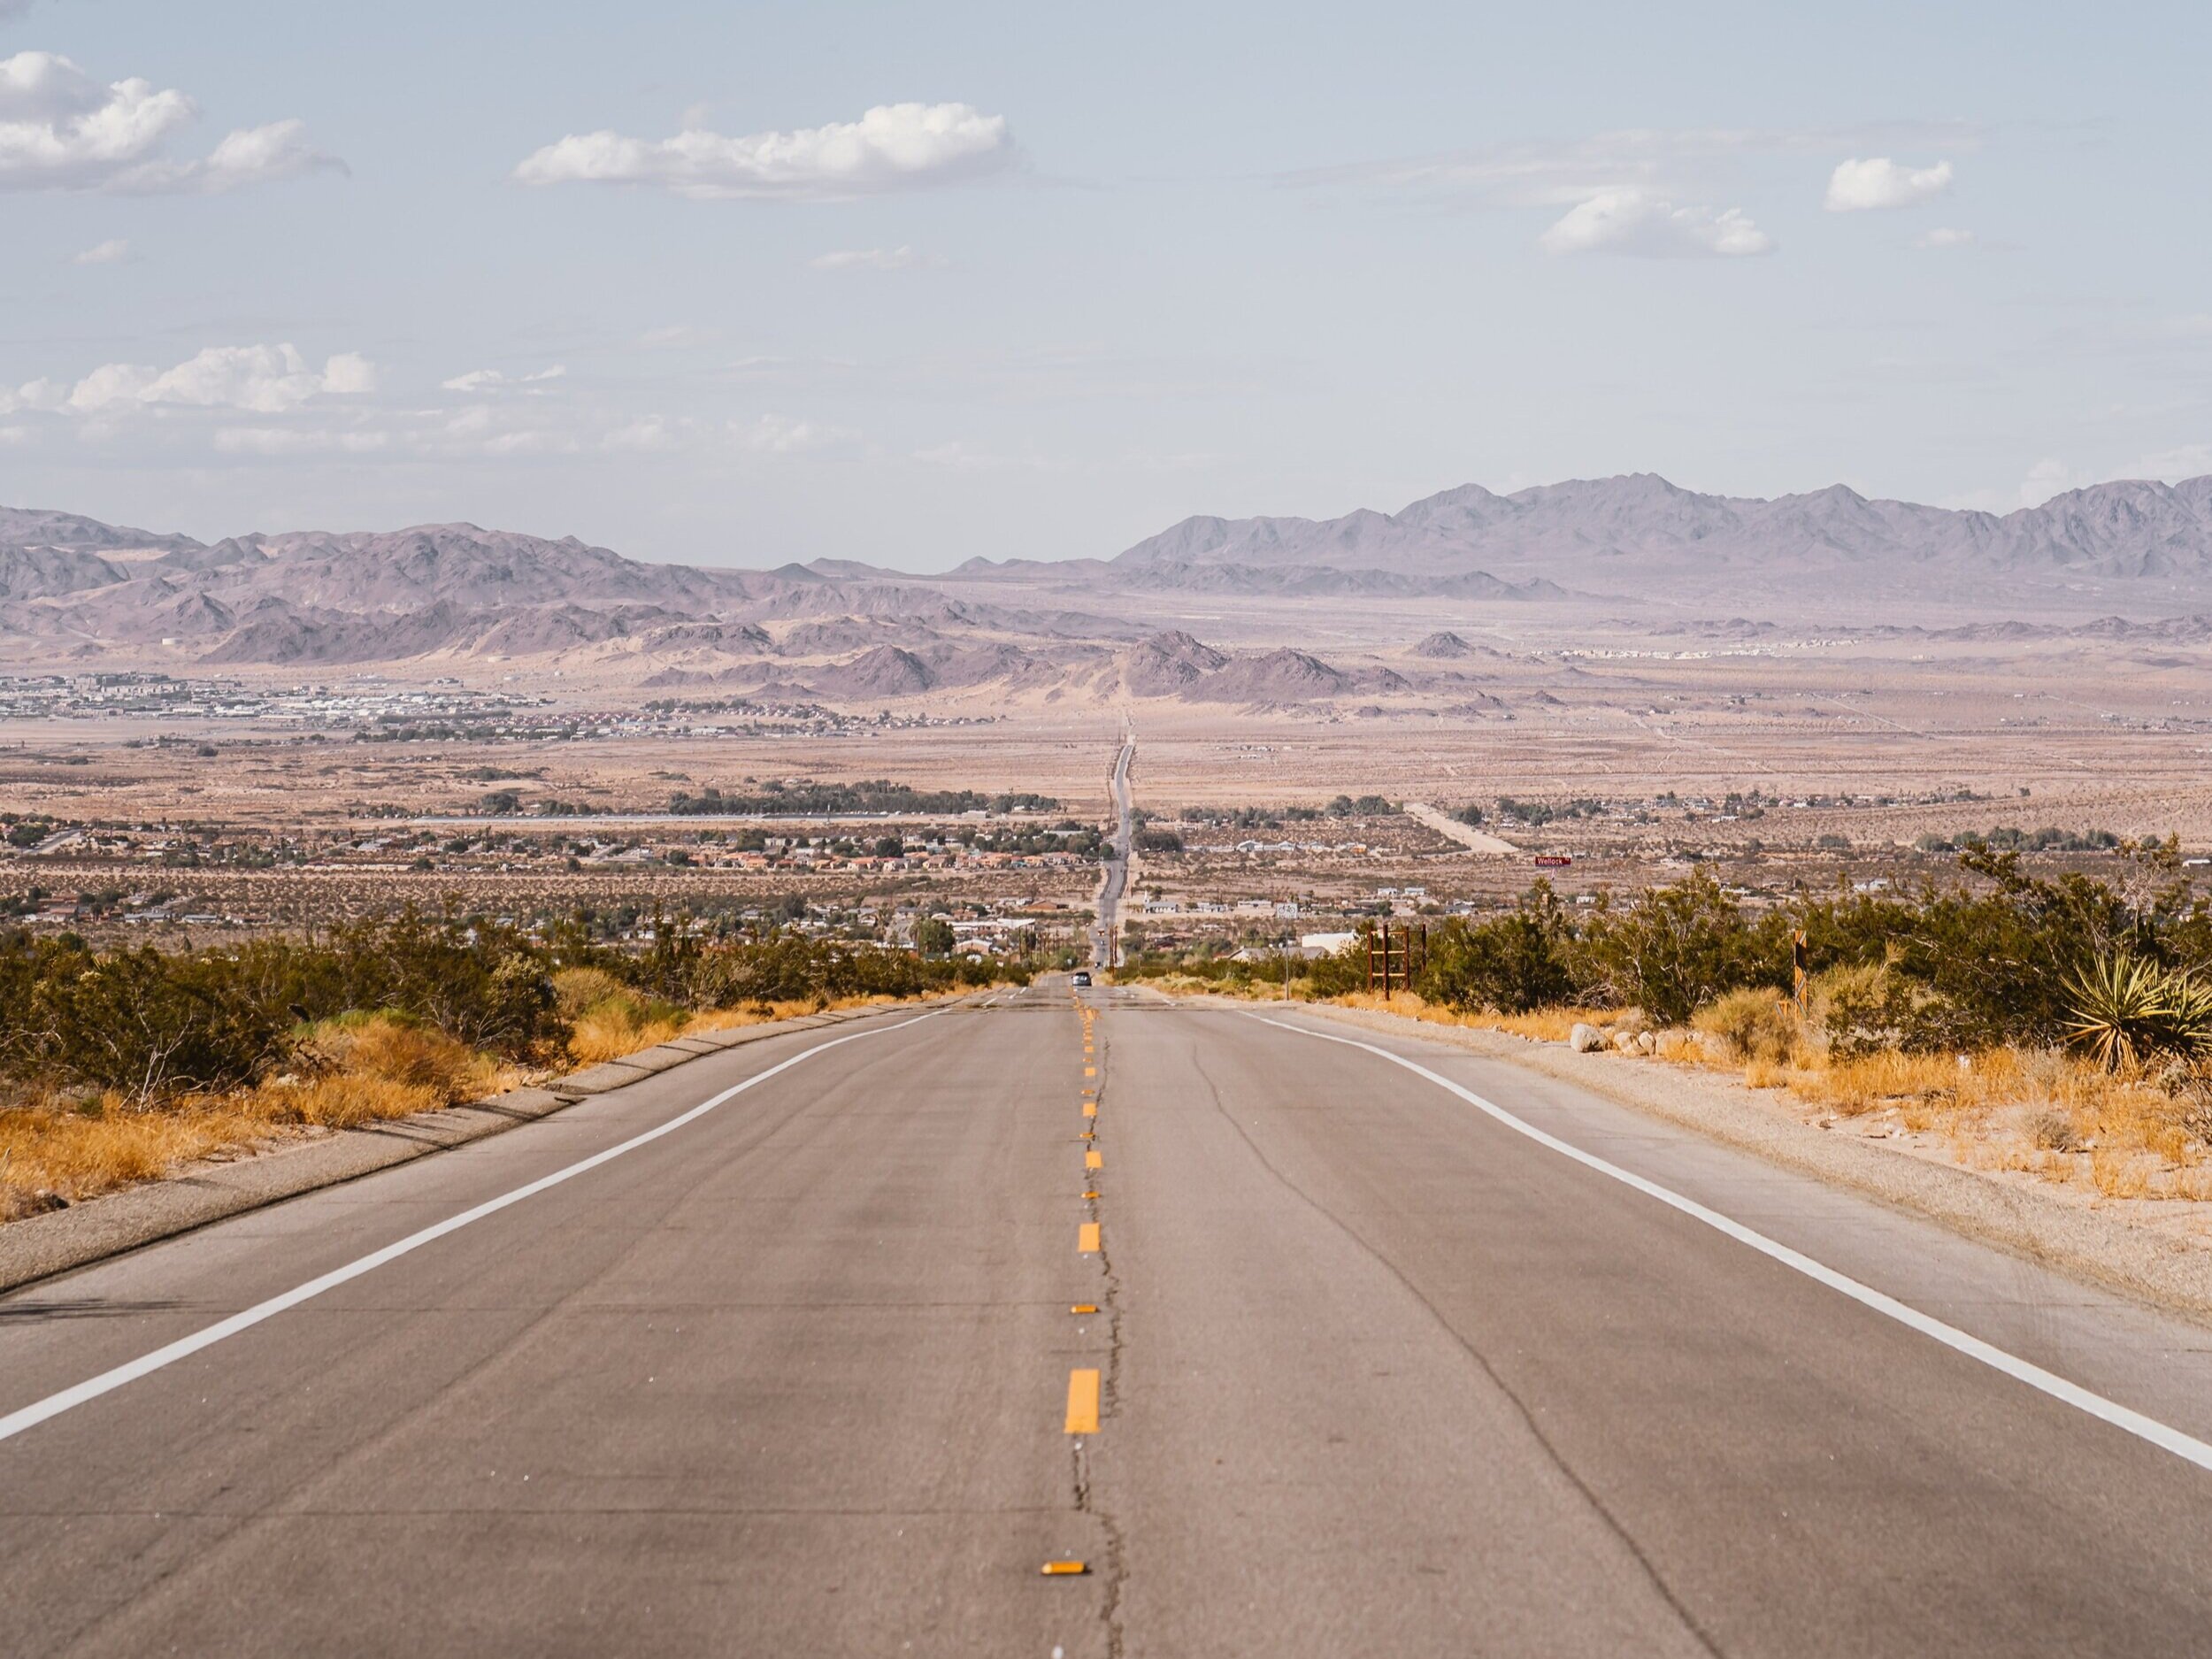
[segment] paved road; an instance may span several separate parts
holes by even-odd
[[[1116,962],[1116,942],[1120,924],[1119,907],[1126,887],[1133,831],[1130,772],[1135,752],[1135,737],[1133,732],[1126,733],[1117,756],[1111,782],[1117,824],[1110,857],[1102,869],[1097,921],[1094,934],[1094,967],[1109,968]]]
[[[495,1139],[229,1222],[0,1301],[0,1629],[22,1654],[459,1655],[2171,1654],[2212,1651],[2212,1472],[1978,1361],[1502,1123],[1343,1035],[1415,1058],[1548,1132],[2188,1435],[2212,1436],[2212,1339],[1507,1066],[1292,1014],[1290,1025],[1102,988],[1085,1018],[1061,982],[936,1014],[789,1035],[691,1065]],[[403,1240],[472,1212],[475,1219],[12,1434],[14,1414]],[[605,1160],[488,1213],[477,1208],[607,1152]],[[1067,1431],[1095,1371],[1099,1422]]]

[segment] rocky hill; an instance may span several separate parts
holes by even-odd
[[[1537,487],[1502,496],[1471,484],[1417,501],[1393,515],[1362,510],[1335,519],[1192,517],[1129,549],[1105,565],[1105,580],[1126,585],[1204,591],[1422,593],[1495,598],[1557,597],[1559,588],[1640,597],[1724,592],[1763,594],[1800,585],[1856,593],[1864,603],[1955,595],[2000,580],[2029,588],[2088,584],[2203,597],[2212,594],[2212,475],[2173,484],[2125,480],[2067,492],[2037,507],[2001,515],[1865,498],[1843,486],[1769,500],[1695,494],[1650,473]]]
[[[581,541],[439,523],[389,532],[248,534],[208,542],[57,511],[0,509],[0,659],[23,664],[301,669],[411,661],[449,673],[488,662],[530,662],[639,685],[769,687],[855,703],[1001,690],[1289,708],[1442,687],[1465,659],[1498,657],[1485,619],[1524,618],[1572,644],[1586,626],[1717,641],[1789,638],[1836,620],[1865,635],[1910,627],[1947,643],[2102,639],[2148,648],[2197,642],[2212,606],[2212,480],[2101,484],[2004,516],[1868,499],[1841,487],[1768,501],[1702,495],[1640,474],[1498,494],[1467,485],[1388,514],[1361,511],[1336,519],[1190,518],[1111,559],[978,563],[935,579],[846,560],[742,570],[642,562]],[[1224,644],[1207,643],[1177,626],[1186,618],[1220,618]],[[1419,618],[1391,648],[1373,619]],[[1364,638],[1333,664],[1304,646]]]

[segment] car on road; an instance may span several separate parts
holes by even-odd
[[[1093,985],[1093,977],[1087,971],[1077,971],[1072,974],[1071,986],[1077,988],[1087,988]]]

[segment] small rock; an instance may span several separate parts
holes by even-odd
[[[1645,1032],[1638,1034],[1635,1043],[1640,1053],[1646,1055],[1656,1054],[1658,1047],[1658,1040],[1655,1033]]]
[[[1612,1046],[1617,1051],[1624,1054],[1632,1054],[1637,1051],[1637,1038],[1633,1033],[1623,1031],[1615,1033],[1612,1039]]]
[[[1599,1050],[1605,1046],[1605,1035],[1595,1027],[1585,1023],[1577,1023],[1572,1026],[1569,1040],[1570,1046],[1576,1053],[1586,1053]]]

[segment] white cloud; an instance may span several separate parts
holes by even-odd
[[[1824,205],[1828,211],[1839,212],[1894,208],[1917,204],[1947,192],[1953,180],[1953,167],[1947,160],[1923,169],[1903,165],[1887,157],[1850,158],[1837,165],[1828,183]]]
[[[1704,185],[1751,156],[1800,154],[1865,145],[1939,145],[1955,150],[1972,149],[1981,141],[1982,130],[1970,123],[1909,121],[1796,128],[1624,129],[1563,141],[1516,142],[1463,150],[1339,165],[1277,175],[1277,183],[1301,188],[1350,188],[1401,191],[1421,196],[1506,206],[1567,206],[1603,190],[1634,185],[1676,196],[1708,193]]]
[[[67,389],[48,380],[27,383],[12,396],[16,406],[84,414],[107,413],[160,405],[233,409],[261,413],[283,413],[320,396],[357,396],[375,390],[376,371],[368,358],[354,353],[334,355],[318,373],[291,344],[209,348],[168,370],[121,363],[98,366]],[[0,394],[0,413],[8,408],[8,395]]]
[[[2124,470],[2121,476],[2158,479],[2171,481],[2212,474],[2212,442],[2182,445],[2139,457]]]
[[[129,257],[129,242],[119,238],[103,242],[75,255],[73,262],[80,266],[117,263]]]
[[[1661,257],[1700,256],[1732,257],[1760,255],[1772,251],[1775,242],[1739,210],[1676,204],[1662,196],[1632,187],[1599,191],[1581,201],[1541,234],[1539,244],[1548,253],[1562,255],[1597,251]]]
[[[849,442],[859,435],[849,429],[776,413],[766,413],[749,424],[733,424],[732,435],[742,448],[764,453],[787,454],[831,449]]]
[[[495,390],[508,387],[528,387],[558,380],[566,376],[566,366],[557,365],[534,373],[512,376],[495,369],[482,369],[468,372],[442,382],[441,389],[465,393]]]
[[[303,120],[289,119],[229,133],[204,161],[157,169],[141,188],[190,189],[215,194],[247,184],[290,177],[323,167],[343,171],[343,163],[312,150],[306,142]]]
[[[828,271],[860,269],[887,271],[941,267],[946,262],[937,256],[919,253],[907,244],[896,248],[839,250],[818,255],[808,262],[813,269]]]
[[[166,142],[197,115],[195,103],[180,90],[158,90],[144,79],[130,78],[103,86],[66,58],[46,51],[24,51],[0,61],[0,189],[96,189],[127,193],[214,193],[340,164],[308,147],[303,122],[294,119],[231,132],[203,159],[175,160],[165,154]]]
[[[621,453],[648,453],[665,450],[673,447],[680,435],[677,425],[659,415],[651,415],[610,430],[600,439],[600,448],[609,451]]]
[[[839,199],[929,187],[986,174],[1010,165],[1015,150],[1004,117],[985,115],[968,104],[904,103],[870,108],[858,121],[735,137],[695,129],[657,142],[604,131],[567,136],[531,154],[515,171],[518,180],[531,185],[586,182],[656,185],[695,199],[762,197]]]
[[[1915,239],[1914,245],[1917,250],[1943,250],[1973,248],[1978,244],[1978,237],[1973,230],[1949,227],[1938,227],[1924,232]]]

